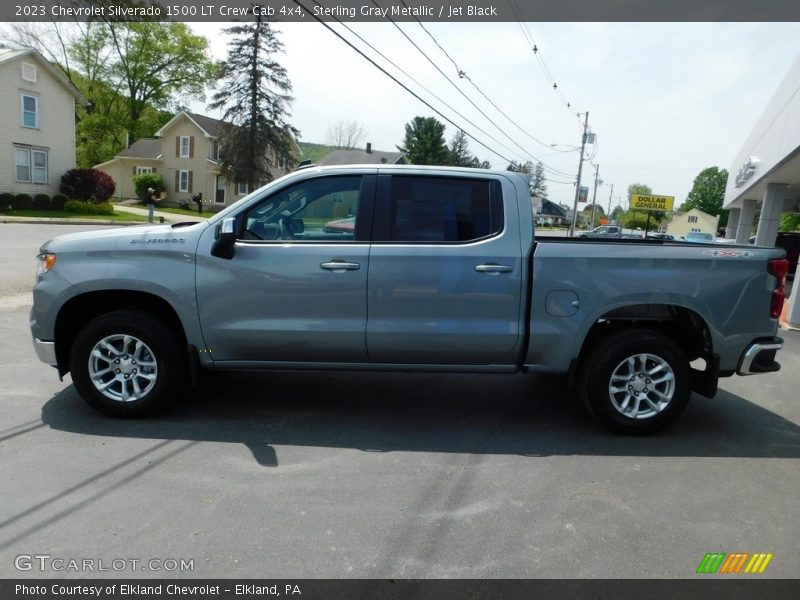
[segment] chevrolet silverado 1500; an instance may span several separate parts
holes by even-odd
[[[776,337],[787,265],[782,249],[655,241],[534,238],[528,183],[521,175],[505,171],[400,166],[305,168],[268,184],[203,223],[141,226],[65,235],[43,244],[30,322],[37,355],[64,375],[69,372],[80,395],[96,409],[115,416],[146,416],[180,397],[198,369],[312,369],[553,373],[564,375],[596,419],[618,432],[639,433],[661,429],[681,414],[693,391],[712,397],[720,377],[777,371],[776,353],[783,341]]]

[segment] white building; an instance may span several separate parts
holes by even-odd
[[[756,212],[759,212],[756,245],[772,247],[775,243],[781,212],[800,212],[800,55],[795,61],[768,104],[737,156],[730,170],[723,207],[730,210],[726,237],[735,238],[738,243],[747,243],[752,234]],[[800,292],[791,295],[788,319],[790,323],[800,323]]]

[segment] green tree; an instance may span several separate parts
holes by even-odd
[[[32,48],[42,53],[87,100],[90,105],[76,107],[76,148],[78,164],[87,166],[110,159],[129,142],[152,135],[173,115],[170,111],[181,97],[202,98],[204,87],[213,80],[216,65],[207,57],[208,41],[203,37],[192,34],[186,23],[142,22],[97,20],[81,23],[16,23],[3,33],[3,38],[25,48]],[[122,0],[116,4],[130,4],[129,0]]]
[[[788,232],[800,230],[800,213],[783,213],[780,218],[779,225],[779,231]]]
[[[611,215],[611,219],[614,220],[618,220],[623,213],[625,212],[621,206],[619,205],[618,205],[612,210]]]
[[[165,183],[162,176],[156,173],[142,173],[132,177],[136,194],[139,199],[144,200],[149,196],[148,191],[149,188],[153,188],[158,196],[165,190]]]
[[[225,148],[222,169],[237,182],[246,182],[252,191],[259,183],[272,181],[273,177],[270,169],[284,160],[293,161],[292,148],[294,139],[300,132],[288,123],[292,87],[286,70],[274,57],[283,50],[283,46],[270,24],[258,16],[255,22],[233,26],[225,30],[230,37],[228,57],[222,66],[219,90],[213,97],[209,109],[224,110],[223,120],[230,124],[224,130],[221,141]]]
[[[463,130],[458,130],[454,135],[448,149],[449,154],[447,165],[475,168],[482,168],[486,169],[490,168],[490,164],[486,161],[482,161],[470,152],[467,136]]]
[[[444,138],[445,125],[433,117],[424,117],[418,116],[405,125],[405,134],[403,146],[398,146],[398,150],[405,154],[410,163],[418,165],[447,165],[450,154]]]
[[[695,208],[711,215],[720,215],[719,226],[723,227],[727,224],[728,212],[722,209],[728,174],[727,170],[716,167],[710,167],[701,171],[698,176],[694,179],[693,186],[680,210],[690,210]]]
[[[618,217],[624,228],[635,229],[640,228],[644,230],[648,222],[648,218],[647,211],[636,211],[630,210],[618,215]],[[651,231],[660,227],[660,219],[655,218],[655,210],[650,214],[649,229]]]
[[[533,165],[531,161],[524,162],[511,161],[506,168],[507,172],[508,171],[523,173],[532,174],[534,169]]]
[[[543,164],[538,161],[531,174],[531,182],[530,186],[532,195],[543,198],[548,198],[548,191],[544,168]]]

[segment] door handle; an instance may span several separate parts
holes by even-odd
[[[336,271],[345,271],[360,270],[360,264],[358,263],[349,262],[334,260],[328,262],[324,262],[320,264],[320,268],[325,270]]]
[[[496,273],[513,272],[513,267],[508,265],[490,264],[481,264],[474,267],[475,271],[481,273],[498,274]]]

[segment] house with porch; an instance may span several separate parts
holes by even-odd
[[[110,175],[117,185],[115,196],[118,200],[132,199],[136,198],[133,176],[150,171],[162,175],[165,182],[167,195],[166,202],[172,205],[189,202],[195,194],[201,193],[205,209],[218,210],[240,199],[251,191],[246,183],[239,183],[229,180],[221,170],[224,149],[220,141],[226,122],[203,115],[181,111],[155,133],[157,137],[140,139],[118,153],[114,158],[94,167]],[[289,172],[293,165],[287,160],[275,161],[276,166],[271,169],[272,178],[277,178]],[[295,142],[293,156],[299,156],[299,149]]]

